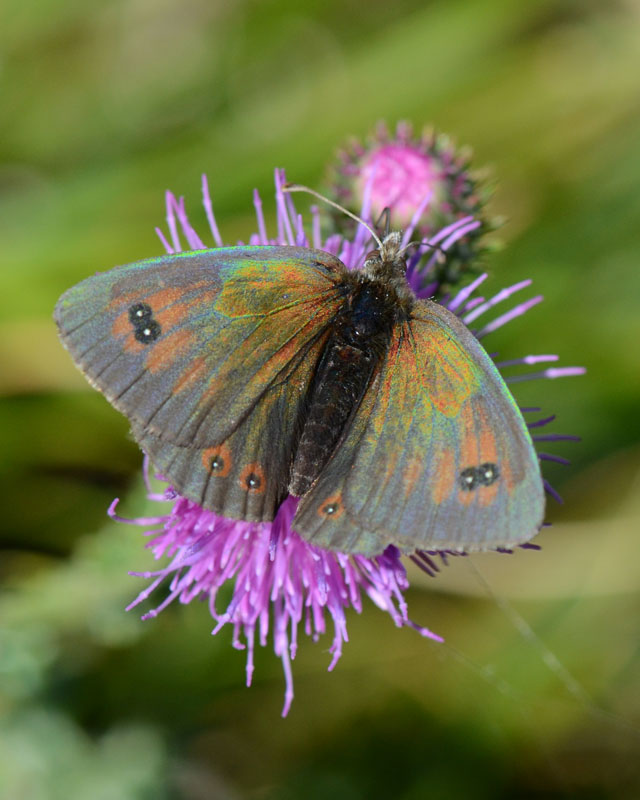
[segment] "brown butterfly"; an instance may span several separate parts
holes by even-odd
[[[522,415],[491,359],[468,329],[444,305],[416,298],[407,283],[399,233],[391,233],[369,254],[361,270],[349,271],[337,257],[319,250],[288,246],[229,247],[180,253],[122,266],[87,279],[63,294],[54,312],[61,339],[84,374],[130,422],[137,442],[180,494],[228,518],[257,521],[271,520],[288,493],[300,498],[292,526],[308,542],[337,551],[373,555],[392,543],[408,554],[418,549],[467,551],[513,547],[532,538],[543,524],[544,494],[538,459]]]

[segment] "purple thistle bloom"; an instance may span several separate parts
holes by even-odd
[[[247,686],[251,684],[255,643],[266,647],[271,627],[275,654],[282,660],[286,686],[283,716],[288,713],[293,697],[291,661],[296,655],[299,624],[316,641],[326,630],[327,614],[333,625],[330,671],[339,660],[347,634],[345,610],[350,607],[360,613],[364,593],[398,625],[412,627],[422,635],[441,642],[442,638],[409,619],[404,593],[409,584],[398,548],[390,546],[374,558],[327,551],[308,543],[290,529],[298,500],[290,496],[281,506],[273,522],[263,523],[229,520],[177,494],[170,486],[162,494],[154,493],[147,482],[149,499],[173,505],[154,517],[124,520],[115,513],[116,500],[108,511],[113,518],[147,528],[148,544],[156,559],[169,558],[170,562],[159,570],[132,574],[152,580],[149,586],[139,594],[129,609],[146,599],[167,578],[170,590],[161,604],[142,618],[154,617],[175,599],[183,603],[206,596],[215,625],[213,635],[229,624],[233,629],[233,647],[247,650],[246,669]],[[311,235],[307,235],[290,194],[283,193],[284,172],[275,170],[277,229],[275,237],[268,236],[259,193],[253,192],[258,231],[250,236],[248,244],[282,244],[315,247],[337,255],[350,270],[360,266],[370,248],[369,233],[360,225],[351,238],[335,233],[323,240],[318,209],[311,209]],[[435,269],[440,259],[462,238],[482,225],[467,215],[451,223],[418,246],[409,259],[407,278],[418,297],[430,297],[439,286]],[[482,275],[444,303],[467,324],[473,323],[495,306],[530,285],[530,281],[521,282],[487,300],[475,294],[487,275]],[[189,223],[183,199],[166,192],[168,238],[158,229],[158,234],[168,254],[207,246]],[[543,299],[539,295],[520,304],[481,327],[475,334],[480,338],[528,310]],[[207,181],[203,175],[203,201],[214,245],[223,246],[212,208]],[[511,378],[519,380],[583,373],[582,368],[554,368]],[[426,572],[433,575],[439,568],[431,556],[440,555],[446,564],[446,554],[419,553],[411,558]],[[557,360],[556,356],[529,356],[499,364],[506,367]],[[224,610],[217,608],[218,590],[229,581],[233,582],[232,599]],[[419,205],[405,230],[403,243],[409,243],[422,213]],[[371,218],[371,181],[365,188],[361,216],[366,220]],[[530,428],[544,427],[553,417],[532,422]],[[540,458],[563,461],[558,457],[544,454]],[[549,441],[544,434],[532,438]]]
[[[397,548],[391,546],[374,558],[330,552],[307,543],[290,529],[297,501],[290,497],[282,504],[272,523],[256,523],[228,520],[167,489],[163,495],[154,494],[149,487],[149,498],[157,501],[174,500],[171,512],[154,518],[124,520],[115,514],[116,500],[108,511],[112,518],[145,526],[156,525],[162,528],[146,533],[153,537],[148,544],[156,559],[168,556],[172,561],[159,571],[132,574],[153,580],[128,608],[144,601],[157,586],[170,576],[169,593],[158,607],[144,615],[143,619],[154,617],[175,599],[187,604],[196,597],[207,597],[211,614],[215,621],[214,634],[227,624],[233,626],[233,647],[247,650],[246,671],[247,687],[251,684],[256,633],[261,646],[266,646],[271,624],[275,654],[282,660],[286,685],[283,717],[288,713],[293,697],[291,661],[296,655],[298,627],[302,623],[305,634],[316,640],[326,632],[325,612],[333,623],[332,659],[327,669],[332,670],[341,656],[343,643],[348,641],[345,608],[352,607],[360,614],[363,592],[399,626],[409,625],[425,636],[441,642],[442,638],[409,620],[403,593],[409,585]],[[218,590],[229,580],[235,581],[232,600],[222,613],[215,607]]]
[[[377,219],[385,209],[389,209],[391,229],[412,229],[417,238],[429,237],[447,230],[462,218],[471,217],[476,223],[464,231],[457,231],[449,247],[448,258],[432,271],[438,282],[447,288],[457,285],[462,274],[476,270],[479,258],[484,252],[481,240],[484,234],[496,227],[496,223],[483,218],[483,209],[490,193],[480,174],[472,170],[470,150],[457,148],[449,138],[426,127],[420,135],[415,135],[412,126],[406,122],[399,122],[394,133],[382,121],[363,143],[354,138],[339,152],[335,163],[330,169],[329,179],[332,195],[340,204],[355,212],[361,207],[365,191],[370,193],[371,219]],[[340,231],[352,230],[351,222],[344,216],[334,215],[334,223]]]

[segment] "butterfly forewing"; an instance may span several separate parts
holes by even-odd
[[[409,321],[396,324],[387,354],[344,440],[311,492],[301,502],[293,526],[301,535],[322,546],[372,554],[391,542],[405,551],[458,549],[471,550],[513,546],[531,538],[541,526],[544,510],[544,494],[536,455],[524,421],[495,366],[475,338],[456,317],[440,305],[419,300]]]
[[[68,291],[57,304],[56,317],[62,339],[83,372],[137,428],[176,445],[206,447],[224,440],[289,364],[309,347],[328,323],[341,299],[336,288],[342,264],[330,255],[302,248],[276,247],[223,248],[169,256],[122,267],[94,276]]]

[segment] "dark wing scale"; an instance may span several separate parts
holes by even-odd
[[[475,338],[455,316],[438,304],[417,301],[411,321],[396,325],[388,353],[345,438],[309,494],[301,502],[292,526],[305,538],[320,546],[372,555],[392,543],[407,552],[436,549],[469,551],[513,546],[532,538],[541,526],[544,512],[544,495],[537,457],[521,414],[491,360]],[[479,470],[485,464],[494,464],[498,478],[471,491],[463,487],[461,475],[465,469]],[[340,507],[332,508],[332,497]]]

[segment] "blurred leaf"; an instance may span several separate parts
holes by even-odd
[[[163,762],[166,756],[163,743],[158,735],[144,726],[120,726],[109,731],[93,741],[71,721],[57,713],[45,710],[27,710],[21,714],[9,717],[0,727],[0,795],[9,798],[28,798],[32,800],[84,800],[88,797],[104,800],[116,798],[168,797],[165,782],[166,777]]]

